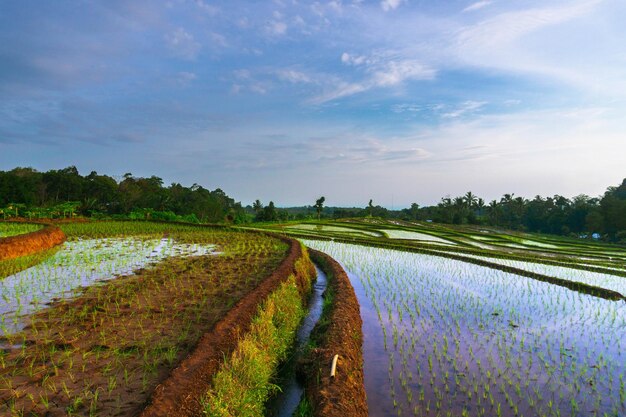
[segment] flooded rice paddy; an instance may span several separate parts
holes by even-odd
[[[108,239],[89,239],[66,242],[59,251],[42,263],[0,280],[0,337],[20,330],[24,324],[23,317],[44,308],[52,301],[72,297],[77,289],[117,277],[131,274],[138,269],[145,268],[173,256],[199,256],[214,253],[215,249],[214,245],[180,244],[171,239],[106,238]]]
[[[438,243],[450,245],[455,245],[456,243],[445,239],[434,236],[429,234],[416,232],[403,230],[398,230],[386,229],[382,231],[387,234],[389,238],[394,239],[400,239],[419,240],[431,243]]]
[[[504,259],[464,254],[463,256],[478,259],[485,260],[489,262],[512,267],[544,275],[550,276],[575,282],[579,282],[619,292],[623,295],[626,295],[626,277],[596,272],[570,268],[556,265],[552,265],[508,259]]]
[[[313,224],[298,224],[286,226],[286,228],[296,230],[310,231],[319,232],[334,232],[342,234],[355,235],[371,236],[376,237],[380,237],[383,235],[379,232],[375,231],[370,231],[359,229],[340,226],[333,226]]]
[[[378,416],[621,416],[626,415],[626,303],[601,299],[547,283],[480,266],[433,256],[329,242],[306,240],[305,245],[325,252],[340,262],[348,272],[359,299],[364,325],[364,371],[370,414]]]

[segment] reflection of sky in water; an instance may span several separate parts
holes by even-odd
[[[42,308],[54,298],[70,298],[73,294],[73,290],[124,275],[129,275],[138,269],[147,267],[172,256],[199,256],[214,253],[214,245],[181,244],[169,239],[160,239],[144,240],[132,238],[111,239],[95,239],[66,242],[59,252],[39,264],[8,277],[0,281],[0,335],[18,330],[22,325],[20,316],[32,313]]]
[[[620,292],[622,295],[626,295],[626,277],[581,270],[552,265],[507,259],[503,259],[472,255],[468,254],[463,254],[463,256],[479,259],[498,264],[512,267],[540,274],[576,282],[580,282],[594,286]]]
[[[463,262],[419,254],[319,241],[304,241],[309,246],[324,251],[339,261],[348,272],[359,298],[364,331],[364,368],[370,413],[376,415],[410,415],[417,411],[421,416],[461,415],[464,408],[472,415],[495,416],[498,402],[503,416],[514,416],[514,406],[521,415],[626,415],[626,405],[620,397],[620,377],[626,381],[626,363],[622,352],[626,344],[626,303],[606,300],[527,278]],[[572,400],[579,412],[572,413]]]

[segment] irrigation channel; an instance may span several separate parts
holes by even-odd
[[[304,240],[305,245],[327,253],[341,263],[348,274],[360,303],[364,336],[363,348],[365,384],[370,416],[626,416],[626,302],[611,301],[540,281],[485,267],[434,256],[325,241]]]
[[[308,313],[297,332],[295,352],[280,372],[279,386],[281,391],[273,398],[268,407],[268,411],[267,415],[274,417],[291,417],[298,406],[304,392],[303,387],[296,377],[296,367],[297,361],[309,340],[311,332],[321,316],[323,308],[323,294],[327,286],[327,278],[325,273],[315,264],[317,278],[308,301]]]

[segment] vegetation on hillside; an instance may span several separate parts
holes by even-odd
[[[78,215],[97,217],[105,217],[217,223],[223,221],[242,222],[245,215],[240,203],[235,201],[218,188],[212,191],[194,183],[190,188],[174,183],[166,187],[161,178],[154,176],[148,178],[136,177],[129,173],[125,174],[120,181],[106,175],[101,175],[94,171],[85,176],[80,175],[76,167],[71,166],[63,169],[40,172],[31,168],[16,168],[10,171],[0,171],[0,218],[23,217],[32,219],[41,218],[63,218]]]

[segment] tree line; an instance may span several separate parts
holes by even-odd
[[[237,223],[330,218],[368,217],[393,218],[414,221],[430,221],[453,224],[485,225],[523,231],[582,237],[600,237],[607,241],[626,243],[626,179],[618,186],[610,186],[602,196],[592,197],[581,195],[571,198],[559,195],[529,199],[512,194],[505,194],[498,200],[487,202],[470,191],[459,197],[445,197],[435,206],[420,207],[416,202],[406,209],[392,211],[371,201],[364,207],[327,207],[323,196],[309,206],[286,208],[277,208],[272,200],[265,206],[259,199],[245,208],[218,188],[211,191],[197,184],[187,188],[177,182],[165,187],[162,179],[156,176],[144,178],[127,173],[118,180],[94,171],[83,177],[73,165],[63,169],[40,172],[32,168],[16,168],[9,171],[0,171],[0,218],[23,217],[32,219],[82,216],[214,223],[227,222]]]
[[[430,220],[441,223],[489,225],[513,230],[581,237],[600,237],[608,241],[626,243],[626,178],[620,185],[609,187],[603,195],[598,197],[590,197],[584,194],[569,198],[559,195],[549,197],[535,196],[532,200],[512,194],[505,194],[498,200],[493,200],[488,203],[471,192],[453,198],[445,197],[435,206],[421,208],[415,204],[402,211],[403,217],[413,220]]]
[[[240,203],[235,201],[218,188],[211,191],[197,184],[187,188],[177,182],[165,187],[161,178],[154,176],[147,178],[134,176],[130,173],[125,174],[119,181],[110,176],[101,175],[94,171],[85,176],[80,175],[76,167],[71,166],[63,169],[40,172],[32,168],[18,168],[8,171],[0,171],[0,218],[14,217],[37,218],[60,218],[78,215],[100,217],[217,223],[222,222],[243,222],[248,218]]]
[[[581,238],[601,238],[606,241],[626,243],[626,178],[621,185],[609,187],[603,195],[598,197],[591,197],[584,195],[569,198],[559,195],[549,197],[535,196],[532,200],[512,194],[504,194],[500,199],[487,202],[470,191],[460,197],[445,197],[435,206],[420,207],[416,202],[408,208],[393,211],[375,204],[371,199],[366,207],[360,208],[324,207],[325,198],[321,197],[313,205],[280,209],[276,209],[273,202],[265,207],[258,199],[252,207],[247,207],[257,221],[299,220],[320,218],[331,219],[362,217],[374,217],[415,221],[428,221],[451,224],[485,225],[515,230],[568,236]]]

